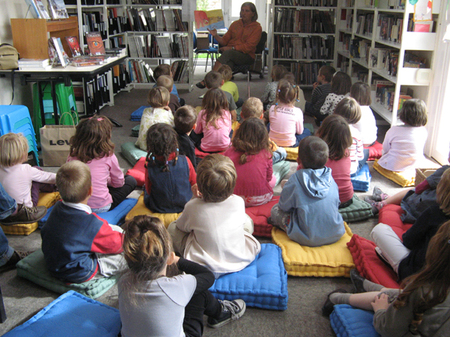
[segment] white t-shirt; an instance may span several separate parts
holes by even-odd
[[[372,144],[377,140],[377,131],[376,120],[370,106],[361,106],[361,118],[359,122],[353,125],[360,131],[363,143],[366,147]]]

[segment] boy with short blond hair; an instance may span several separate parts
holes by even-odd
[[[56,175],[56,181],[62,200],[56,203],[45,225],[41,230],[42,242],[42,249],[46,263],[51,275],[64,282],[71,283],[80,283],[88,281],[94,278],[107,277],[117,274],[126,268],[126,264],[122,254],[122,231],[120,227],[109,225],[106,221],[91,212],[91,208],[86,203],[92,193],[91,173],[89,168],[85,163],[75,160],[61,166]]]
[[[173,78],[167,75],[161,75],[156,82],[157,86],[164,87],[169,91],[170,95],[169,107],[174,115],[175,111],[181,106],[179,102],[178,97],[172,93],[174,85],[173,84]]]
[[[153,76],[156,83],[158,79],[158,78],[163,75],[167,75],[173,79],[173,74],[172,74],[170,65],[166,64],[161,64],[154,69],[153,74]],[[173,94],[178,98],[181,107],[185,104],[185,103],[184,99],[180,98],[175,84],[173,84],[173,88],[171,92]],[[154,85],[157,86],[157,84]]]

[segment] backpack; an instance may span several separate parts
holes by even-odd
[[[16,69],[18,68],[18,64],[19,54],[16,48],[15,49],[12,45],[5,43],[4,43],[0,45],[0,69],[3,70],[9,70]]]

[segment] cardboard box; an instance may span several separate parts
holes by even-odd
[[[209,42],[209,34],[198,34],[197,37],[197,50],[203,49],[207,49],[210,47]]]

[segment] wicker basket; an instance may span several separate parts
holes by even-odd
[[[436,168],[416,168],[415,185],[416,186],[418,185],[431,175],[438,169]]]

